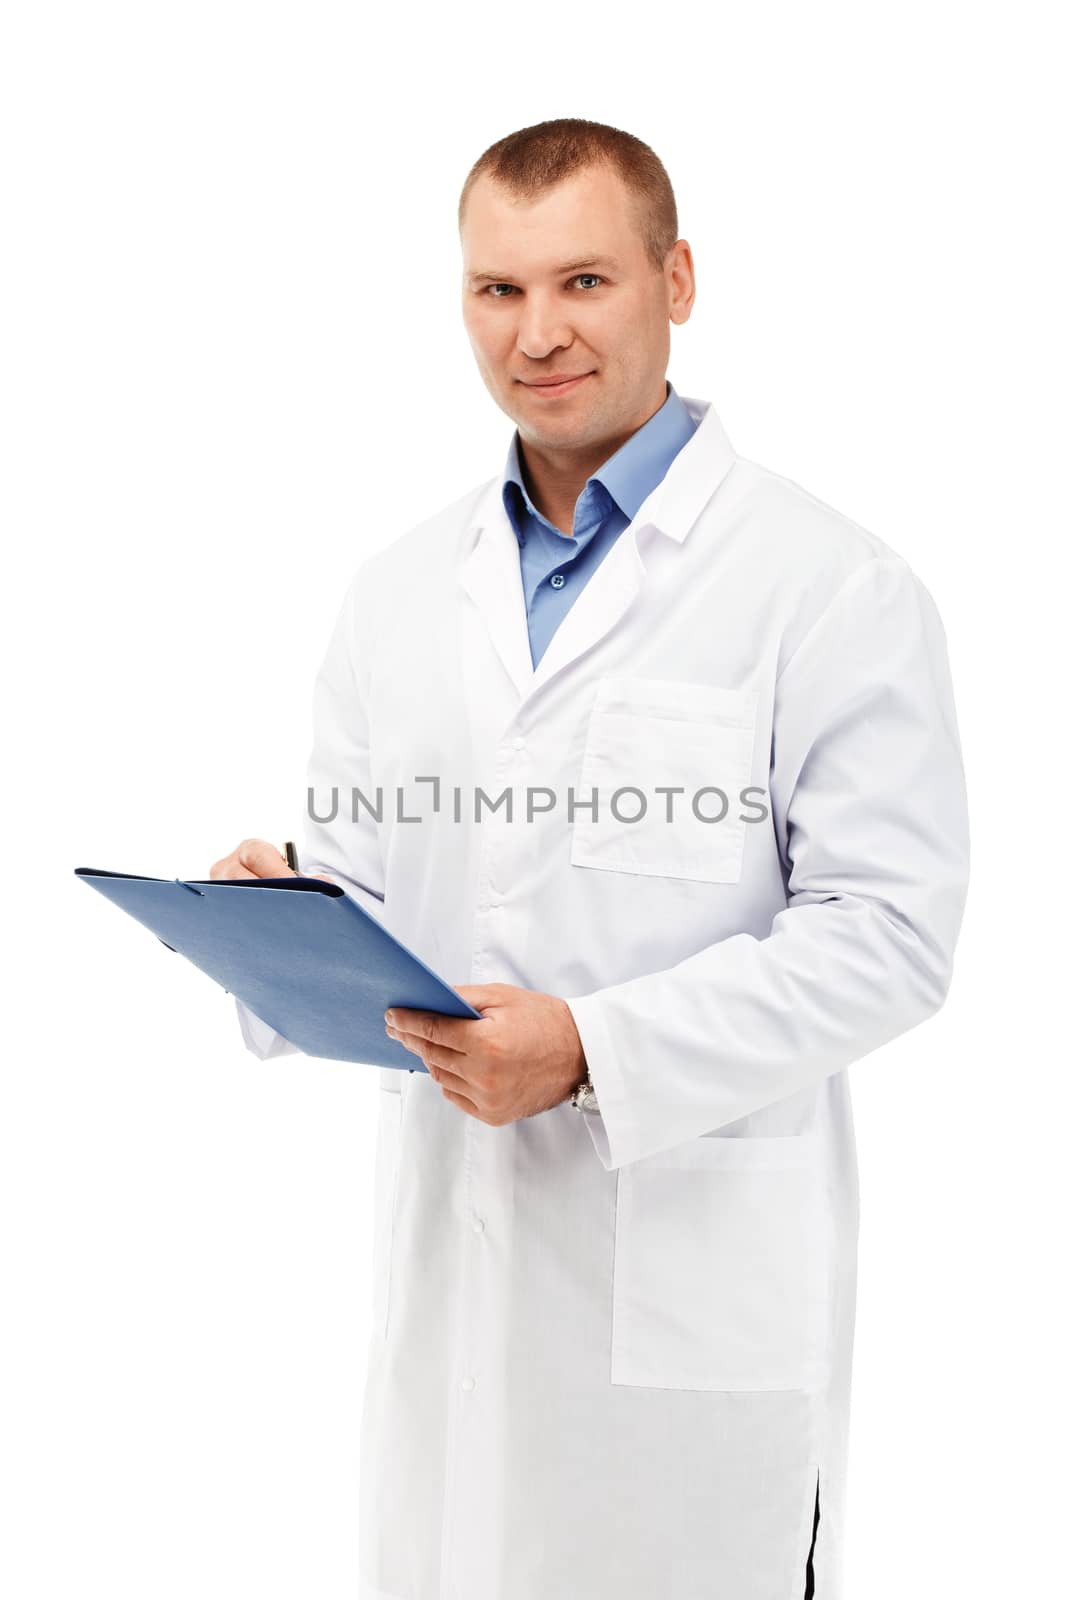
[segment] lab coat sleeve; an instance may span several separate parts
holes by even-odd
[[[368,719],[366,710],[369,628],[367,584],[361,567],[349,585],[315,681],[312,707],[313,741],[307,767],[304,820],[299,859],[300,873],[309,877],[327,873],[370,914],[381,918],[384,896],[384,878],[377,824],[369,808],[377,802],[370,778]],[[237,1000],[238,1017],[245,1046],[261,1060],[297,1052],[297,1048]],[[352,790],[360,790],[368,803],[359,802],[353,821]]]
[[[970,874],[968,814],[960,744],[943,627],[932,598],[902,557],[877,556],[853,571],[780,670],[775,694],[770,799],[788,901],[761,939],[743,931],[716,942],[669,968],[569,1000],[601,1112],[583,1113],[598,1155],[608,1171],[717,1129],[830,1076],[935,1013],[946,998]]]

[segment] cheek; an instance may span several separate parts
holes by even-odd
[[[574,320],[574,331],[579,344],[590,351],[601,364],[610,366],[612,370],[621,373],[629,372],[634,364],[634,341],[639,335],[625,319],[621,318],[610,308],[591,309],[580,319]]]
[[[507,335],[501,320],[481,313],[476,310],[469,313],[465,319],[469,339],[476,356],[483,364],[494,365],[500,358],[507,345]]]
[[[622,350],[638,351],[652,339],[655,323],[648,304],[617,300],[602,319],[605,329],[609,331],[614,343]]]

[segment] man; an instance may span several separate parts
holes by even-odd
[[[670,327],[690,317],[695,274],[666,173],[647,145],[613,128],[569,118],[522,130],[494,144],[471,170],[460,201],[464,319],[483,381],[516,427],[504,471],[363,562],[345,598],[317,684],[303,871],[329,874],[483,1013],[471,1021],[394,1008],[388,1027],[429,1072],[380,1069],[373,1334],[363,1416],[361,1562],[363,1600],[840,1600],[858,1211],[848,1064],[936,1012],[946,996],[969,876],[965,788],[943,631],[930,594],[891,547],[787,481],[735,454],[710,404],[680,396],[666,380]],[[275,847],[253,839],[214,865],[212,878],[285,872]],[[240,1006],[245,1041],[262,1058],[293,1048]]]

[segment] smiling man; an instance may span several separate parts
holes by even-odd
[[[372,1339],[362,1422],[360,1557],[363,1600],[839,1600],[859,1207],[848,1066],[931,1015],[946,998],[969,877],[966,793],[944,636],[934,601],[908,564],[878,537],[733,449],[709,401],[681,396],[667,379],[671,327],[688,321],[695,272],[666,171],[640,139],[601,124],[568,118],[517,131],[482,154],[460,199],[463,317],[483,383],[515,426],[502,470],[362,563],[347,592],[316,683],[309,789],[370,797],[370,807],[309,807],[302,869],[329,874],[482,1012],[477,1021],[391,1007],[382,1022],[418,1070],[380,1069]],[[289,870],[272,844],[249,839],[211,868],[211,877],[281,876]],[[239,1003],[245,1042],[262,1058],[294,1048]]]
[[[516,447],[532,501],[548,523],[569,534],[586,484],[665,405],[671,324],[687,321],[695,293],[692,257],[687,242],[673,239],[673,210],[662,193],[653,216],[612,165],[583,168],[550,188],[518,196],[486,169],[468,181],[461,204],[464,271],[463,315],[482,380],[500,407],[517,425]],[[656,465],[665,468],[694,428],[683,406],[675,401],[672,433],[656,428]],[[573,252],[578,239],[603,241],[603,250]],[[587,504],[594,507],[604,497],[587,494]]]

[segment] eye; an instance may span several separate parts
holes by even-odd
[[[509,298],[515,286],[502,282],[487,285],[482,292],[492,298]],[[577,282],[581,279],[591,279],[595,280],[594,286],[598,286],[603,280],[600,275],[593,273],[581,273],[572,278],[569,282]],[[505,294],[497,294],[493,291],[499,290],[509,291]]]

